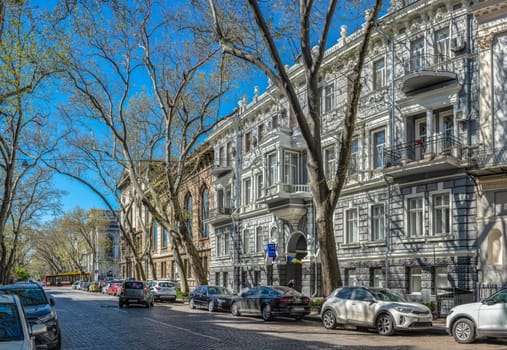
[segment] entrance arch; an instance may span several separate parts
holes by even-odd
[[[307,250],[307,243],[306,236],[300,231],[292,232],[288,240],[286,249],[287,261],[287,272],[286,285],[290,280],[294,280],[294,289],[301,291],[302,289],[302,265],[301,261],[305,258],[308,253]]]

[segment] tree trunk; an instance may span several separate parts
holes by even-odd
[[[316,220],[317,234],[319,243],[321,267],[323,295],[326,296],[330,294],[336,286],[342,286],[342,281],[336,251],[336,244],[333,225],[333,209],[320,203],[316,203]]]

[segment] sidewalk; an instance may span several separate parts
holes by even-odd
[[[446,332],[445,326],[446,327],[445,321],[446,322],[445,318],[438,318],[434,320],[433,321],[433,326],[431,330],[432,333],[436,333],[441,334]],[[321,322],[321,318],[319,313],[316,311],[312,311],[311,313],[304,317],[307,320]]]

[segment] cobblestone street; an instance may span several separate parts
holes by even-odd
[[[282,318],[267,322],[255,317],[235,317],[228,313],[212,313],[202,310],[192,310],[184,303],[157,303],[154,308],[134,307],[119,309],[116,297],[74,290],[67,288],[54,288],[47,291],[56,297],[56,304],[63,336],[63,349],[75,350],[88,349],[128,350],[151,349],[322,349],[456,349],[464,350],[475,349],[506,349],[507,341],[493,340],[480,340],[471,345],[461,345],[454,342],[453,338],[445,334],[442,325],[436,327],[430,332],[420,332],[397,334],[391,337],[382,337],[372,331],[362,331],[339,329],[331,331],[326,330],[316,318],[299,321]]]

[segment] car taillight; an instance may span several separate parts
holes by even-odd
[[[292,302],[292,297],[281,297],[280,299],[280,303],[288,303]]]
[[[162,289],[160,287],[156,286],[153,288],[158,291],[158,290]]]

